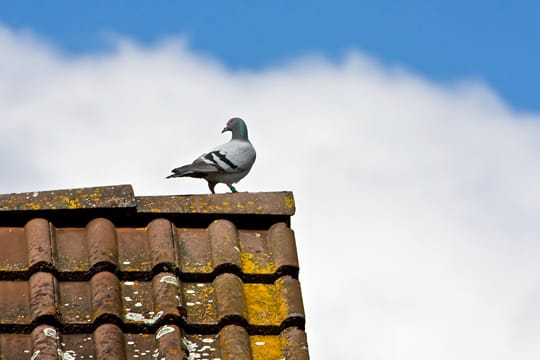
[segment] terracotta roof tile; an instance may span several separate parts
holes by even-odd
[[[155,219],[143,228],[124,227],[116,228],[112,222],[103,218],[95,218],[84,227],[57,227],[43,219],[36,218],[31,220],[22,228],[0,227],[0,245],[6,250],[0,253],[0,262],[1,276],[14,276],[13,273],[22,272],[18,276],[28,277],[31,273],[45,268],[60,273],[61,277],[73,279],[84,277],[103,269],[122,273],[124,277],[151,272],[155,269],[168,269],[177,270],[186,277],[209,278],[222,271],[232,271],[247,279],[258,278],[269,281],[286,273],[296,276],[298,265],[293,232],[283,223],[277,223],[267,230],[237,230],[234,224],[227,220],[214,220],[207,229],[177,228],[170,221],[163,219]]]
[[[29,334],[0,334],[0,351],[3,358],[12,360],[45,359],[135,359],[139,358],[176,360],[193,359],[265,360],[286,359],[309,360],[305,333],[297,327],[288,328],[278,335],[250,335],[243,327],[236,325],[226,325],[215,334],[187,334],[177,325],[162,325],[154,334],[126,333],[114,324],[102,324],[91,333],[79,334],[64,334],[57,327],[46,325],[39,325]]]
[[[39,272],[32,275],[28,281],[0,281],[0,309],[2,313],[2,323],[9,324],[31,325],[44,317],[57,320],[61,323],[74,328],[78,326],[82,329],[97,322],[103,321],[102,317],[125,326],[134,325],[143,328],[151,327],[162,322],[166,318],[181,321],[181,314],[186,316],[186,327],[207,331],[219,325],[233,321],[244,324],[255,333],[276,333],[288,323],[303,324],[304,317],[298,280],[287,275],[279,278],[273,283],[244,283],[237,275],[229,273],[220,274],[211,282],[182,283],[177,276],[171,273],[159,273],[151,281],[122,281],[113,273],[106,271],[97,272],[89,281],[58,281],[52,273]]]
[[[294,234],[288,225],[294,210],[294,202],[291,192],[274,193],[136,197],[129,185],[20,194],[0,195],[0,359],[129,359],[136,358],[179,359],[309,359],[304,329],[305,318],[298,275],[298,264]]]

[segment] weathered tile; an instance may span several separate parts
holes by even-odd
[[[297,279],[298,263],[294,234],[289,227],[289,218],[294,212],[294,201],[291,193],[247,193],[183,196],[135,197],[130,185],[17,194],[0,195],[0,317],[0,359],[166,359],[303,360],[308,358],[300,284]]]

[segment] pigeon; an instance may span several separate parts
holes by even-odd
[[[171,174],[166,178],[182,177],[204,178],[208,183],[208,187],[213,194],[215,193],[214,188],[217,183],[223,183],[227,185],[233,193],[238,192],[232,184],[236,183],[248,174],[256,159],[256,152],[248,138],[248,132],[246,124],[241,118],[234,117],[229,120],[222,132],[231,131],[232,135],[232,139],[228,142],[219,146],[195,159],[192,164],[186,165],[173,169]]]

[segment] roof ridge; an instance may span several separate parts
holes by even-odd
[[[106,208],[136,208],[136,201],[133,189],[131,185],[119,185],[76,188],[34,192],[4,194],[0,195],[0,212],[11,211],[61,210],[91,209]]]
[[[139,214],[173,213],[180,214],[235,214],[276,215],[292,216],[295,212],[295,206],[293,194],[289,191],[263,192],[248,193],[248,192],[216,194],[176,195],[142,196],[135,196],[132,185],[127,184],[77,188],[20,193],[0,194],[0,212],[27,211],[32,212],[54,210],[120,209],[129,209]]]

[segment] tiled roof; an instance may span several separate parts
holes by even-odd
[[[0,359],[24,360],[64,359],[185,359],[234,360],[309,359],[304,326],[305,319],[298,276],[298,265],[294,235],[289,226],[294,210],[294,199],[290,192],[170,196],[135,196],[130,185],[119,186],[0,195]]]

